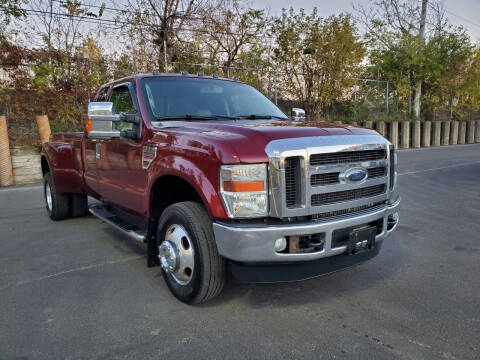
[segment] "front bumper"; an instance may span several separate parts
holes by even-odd
[[[379,252],[384,239],[398,226],[398,213],[400,202],[400,197],[394,204],[386,204],[348,216],[339,216],[331,218],[301,223],[274,225],[263,224],[259,225],[239,224],[234,225],[216,222],[213,227],[219,253],[230,260],[232,272],[239,281],[250,283],[266,283],[305,280],[353,266],[376,256]],[[332,247],[332,235],[334,231],[357,226],[376,221],[382,219],[383,227],[380,233],[375,237],[375,246],[369,249],[354,255],[343,255],[346,251],[346,246]],[[316,233],[325,233],[325,245],[321,251],[309,253],[277,253],[274,249],[275,240],[283,236],[318,234]],[[393,224],[387,220],[395,215]]]
[[[346,246],[332,247],[332,233],[336,230],[357,226],[375,221],[383,218],[383,227],[380,233],[376,237],[376,244],[380,244],[395,228],[399,222],[388,224],[388,217],[398,213],[400,198],[394,204],[384,204],[347,216],[341,216],[305,222],[280,224],[276,225],[264,224],[231,224],[215,222],[213,228],[219,253],[226,258],[237,262],[248,263],[284,263],[310,261],[341,254],[346,251]],[[309,253],[277,253],[274,248],[275,240],[281,237],[309,235],[318,233],[325,233],[325,245],[321,251]]]

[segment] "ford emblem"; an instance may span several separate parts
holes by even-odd
[[[357,167],[346,170],[342,175],[343,179],[348,183],[354,184],[358,184],[362,183],[367,179],[368,175],[368,174],[366,169],[362,167]]]

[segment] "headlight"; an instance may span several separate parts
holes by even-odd
[[[267,216],[268,208],[267,185],[267,164],[249,164],[247,165],[227,165],[221,166],[220,173],[220,192],[227,210],[229,218],[239,218],[262,217]]]

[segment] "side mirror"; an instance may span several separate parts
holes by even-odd
[[[90,102],[88,106],[88,116],[87,129],[89,138],[109,138],[120,137],[120,131],[113,128],[113,123],[121,120],[121,114],[113,114],[113,102]]]
[[[291,111],[291,116],[292,120],[297,121],[305,121],[306,118],[304,109],[299,108],[292,108]]]

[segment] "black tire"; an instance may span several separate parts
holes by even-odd
[[[44,175],[44,196],[46,207],[47,212],[50,218],[55,221],[62,220],[68,218],[69,214],[69,198],[68,194],[62,193],[57,193],[53,180],[51,173],[50,172]],[[48,188],[50,191],[50,197],[51,201],[49,206],[47,199]]]
[[[70,201],[70,216],[73,217],[82,217],[87,215],[88,213],[88,198],[86,194],[71,194]]]
[[[169,288],[173,295],[183,302],[190,304],[196,304],[205,302],[219,295],[223,288],[226,276],[226,264],[225,259],[218,254],[217,248],[212,227],[212,221],[204,208],[201,204],[194,202],[182,202],[170,206],[164,211],[160,219],[157,232],[157,237],[159,246],[165,240],[166,232],[173,224],[177,224],[183,227],[187,233],[193,245],[194,253],[194,268],[191,276],[191,280],[185,285],[179,283],[171,274],[166,272],[162,269],[163,276]]]

